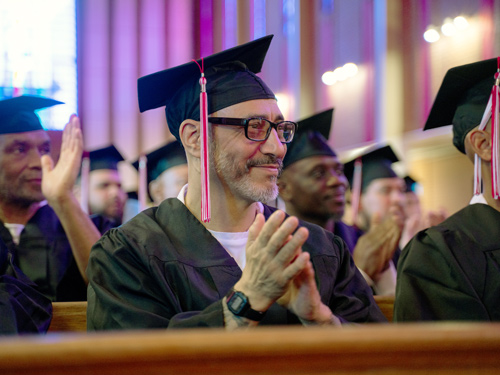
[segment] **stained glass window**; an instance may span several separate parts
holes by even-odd
[[[61,129],[67,121],[71,113],[77,113],[77,60],[75,0],[0,0],[0,99],[8,98],[21,95],[38,95],[52,98],[67,103],[40,112],[42,123],[47,129]]]

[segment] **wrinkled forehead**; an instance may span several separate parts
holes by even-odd
[[[49,142],[50,144],[50,138],[46,131],[42,130],[35,130],[37,131],[22,132],[18,133],[0,134],[0,144],[5,145],[10,144],[14,142],[22,142],[27,143],[41,144]]]

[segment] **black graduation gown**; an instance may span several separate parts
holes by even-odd
[[[349,250],[350,254],[352,254],[356,244],[358,240],[363,234],[361,230],[356,227],[347,224],[341,221],[337,221],[339,222],[335,222],[334,229],[333,233],[343,239],[347,245]]]
[[[52,306],[51,301],[36,290],[36,286],[14,264],[12,255],[8,250],[6,245],[0,239],[0,335],[24,333],[42,333],[46,332],[50,324],[52,315]]]
[[[394,321],[447,320],[500,321],[500,213],[486,204],[473,204],[459,211],[439,225],[420,232],[411,240],[403,250],[399,264],[394,315]]]
[[[8,229],[0,221],[0,236],[15,258],[15,262],[23,272],[27,276],[36,284],[39,290],[52,301],[82,301],[86,300],[87,287],[79,271],[72,253],[70,245],[63,228],[56,214],[50,206],[46,205],[38,210],[29,221],[21,233],[19,245],[15,244]],[[109,221],[100,216],[93,216],[92,220],[102,234],[111,227]]]
[[[89,330],[118,329],[201,327],[220,327],[224,326],[222,299],[231,287],[240,279],[242,272],[235,261],[217,241],[177,198],[165,200],[161,205],[144,211],[118,228],[112,229],[99,240],[92,249],[87,272],[89,279],[87,322]],[[386,321],[373,299],[371,291],[354,265],[345,245],[341,239],[315,225],[302,222],[310,231],[309,239],[303,249],[310,252],[320,293],[323,300],[341,320],[355,322]],[[275,303],[268,312],[261,324],[285,324],[298,323],[298,318]],[[275,210],[265,205],[264,214],[266,218]]]

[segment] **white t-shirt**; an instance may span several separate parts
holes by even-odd
[[[16,223],[4,223],[4,225],[9,231],[12,237],[15,244],[19,246],[21,232],[22,232],[25,227],[25,225]],[[48,204],[46,200],[44,200],[40,202],[38,204],[38,209]]]
[[[20,235],[23,230],[26,227],[22,224],[5,223],[4,225],[9,231],[15,244],[19,246],[20,239]]]
[[[209,231],[214,237],[235,260],[239,267],[243,270],[245,266],[246,260],[246,252],[245,254],[247,239],[248,241],[248,231],[242,232],[221,232],[210,230]],[[188,185],[186,184],[181,190],[177,197],[184,205]],[[263,214],[263,207],[262,203],[258,202],[259,211]]]

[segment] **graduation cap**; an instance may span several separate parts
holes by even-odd
[[[458,150],[465,154],[464,140],[468,132],[480,124],[486,109],[493,86],[495,82],[494,75],[497,70],[497,59],[495,58],[456,67],[449,69],[445,76],[438,92],[423,130],[427,130],[453,124],[453,143]]]
[[[371,149],[363,154],[344,164],[344,172],[350,184],[352,192],[351,205],[353,222],[356,222],[359,208],[359,204],[362,193],[373,180],[381,178],[389,178],[398,177],[392,168],[392,163],[399,161],[391,147],[388,144],[387,146]]]
[[[200,121],[201,165],[201,222],[210,222],[209,170],[208,151],[208,114],[242,102],[259,99],[275,99],[275,95],[256,74],[260,71],[273,36],[270,35],[236,47],[214,54],[205,58],[139,78],[138,83],[138,90],[139,108],[141,112],[164,106],[165,110],[167,123],[172,134],[179,140],[179,127],[184,120],[189,119]]]
[[[35,111],[41,109],[64,103],[59,101],[43,97],[25,95],[0,101],[0,134],[5,134],[27,132],[31,131],[44,130]]]
[[[101,169],[105,169],[118,170],[117,164],[125,159],[123,157],[113,144],[106,147],[95,150],[88,153],[88,156],[90,160],[90,171]]]
[[[332,108],[302,120],[298,122],[298,129],[292,142],[288,146],[287,153],[283,162],[283,167],[286,168],[290,165],[302,159],[312,156],[324,155],[327,156],[337,156],[327,142],[330,134],[334,109]]]
[[[181,143],[176,141],[167,144],[153,151],[146,155],[147,161],[146,165],[147,171],[147,184],[159,177],[163,172],[178,165],[187,164],[187,161],[185,151]],[[131,164],[139,171],[139,160],[138,160]]]
[[[398,177],[392,168],[392,163],[399,161],[396,155],[390,146],[386,144],[386,146],[377,148],[369,151],[344,164],[344,172],[351,185],[351,188],[354,188],[355,167],[356,161],[360,161],[362,166],[361,187],[361,192],[374,180],[380,178],[389,178]]]
[[[132,166],[136,168],[139,172],[139,188],[138,197],[142,207],[146,208],[146,195],[149,195],[150,200],[153,200],[149,190],[149,183],[157,179],[164,171],[176,166],[187,164],[187,160],[184,148],[181,143],[177,141],[172,141],[146,155],[141,155],[138,160],[132,163]]]
[[[260,72],[267,52],[273,36],[270,35],[245,44],[231,48],[196,61],[191,62],[142,77],[138,79],[138,88],[139,108],[141,112],[160,107],[165,107],[167,123],[172,134],[179,140],[179,125],[186,119],[200,120],[200,87],[199,83],[200,75],[200,70],[199,66],[203,65],[204,74],[207,80],[208,113],[212,113],[235,104],[256,99],[275,99],[275,95],[256,74]]]
[[[492,119],[491,143],[492,149],[491,169],[492,175],[492,196],[497,200],[500,196],[500,174],[498,165],[500,152],[498,139],[500,110],[499,83],[500,57],[477,62],[452,68],[446,73],[424,128],[426,130],[452,124],[453,128],[453,143],[461,152],[465,154],[465,136],[477,126],[481,131],[485,129],[490,118]],[[481,159],[475,154],[474,179],[474,195],[481,195]]]

